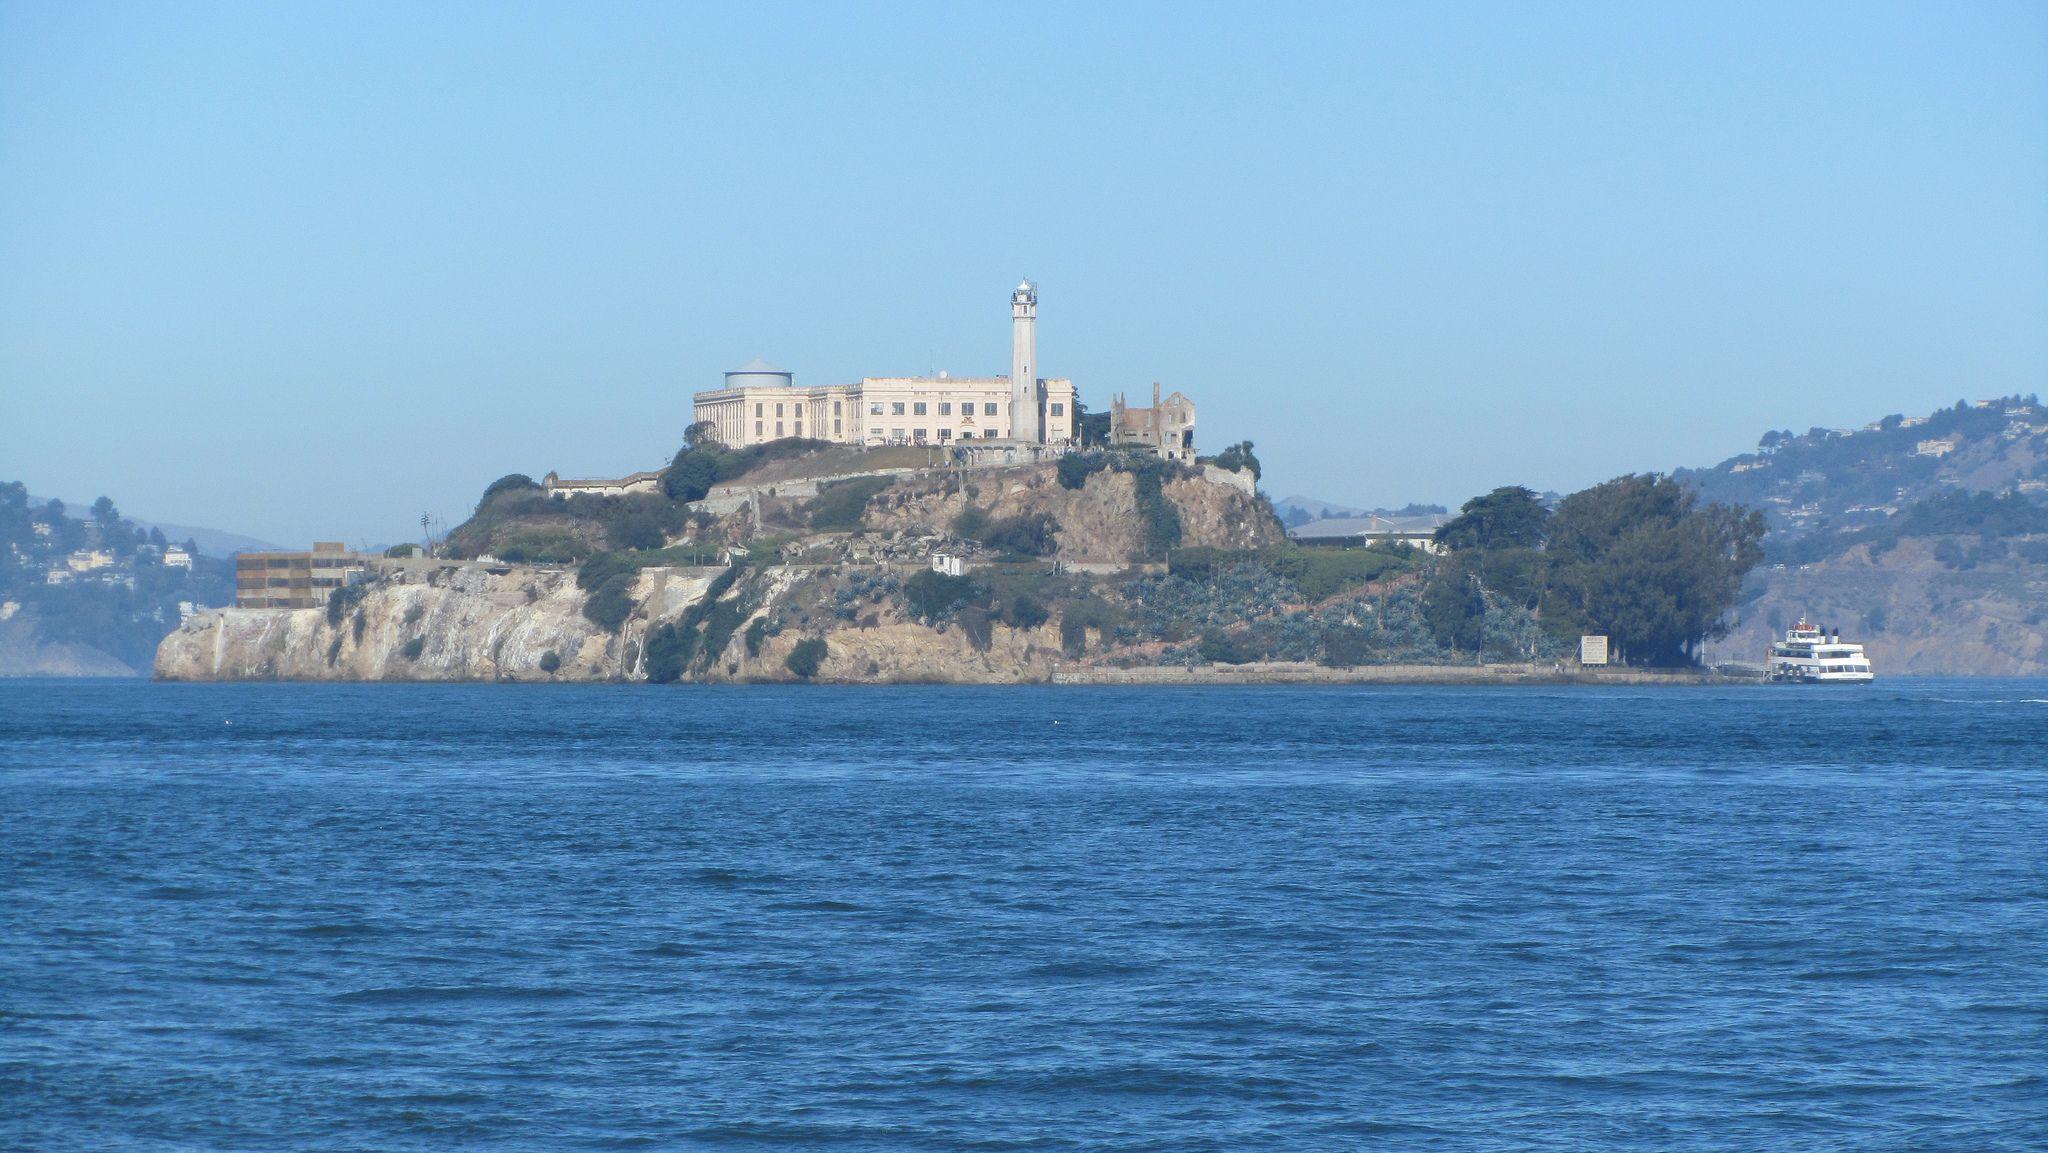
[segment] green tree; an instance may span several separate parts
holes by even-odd
[[[1249,472],[1256,482],[1262,475],[1261,466],[1253,451],[1253,442],[1245,440],[1231,445],[1213,458],[1213,463],[1222,468],[1232,471]]]
[[[1736,603],[1742,579],[1762,558],[1760,542],[1766,528],[1760,513],[1718,504],[1701,506],[1696,493],[1667,476],[1627,475],[1566,497],[1549,522],[1542,610],[1546,626],[1559,635],[1606,633],[1618,658],[1629,664],[1667,666],[1693,663],[1702,640],[1727,634],[1726,612]]]
[[[1543,543],[1546,523],[1550,515],[1534,492],[1523,486],[1504,486],[1466,502],[1458,515],[1436,531],[1435,538],[1439,545],[1454,550],[1485,550],[1501,548],[1537,548]]]
[[[1440,645],[1455,652],[1479,653],[1483,637],[1484,601],[1478,574],[1461,558],[1454,556],[1439,566],[1424,588],[1422,600],[1422,617],[1430,632]]]
[[[703,499],[719,478],[719,462],[714,452],[700,450],[695,443],[680,449],[662,478],[663,491],[672,501],[685,503]]]

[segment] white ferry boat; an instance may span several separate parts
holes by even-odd
[[[1785,638],[1772,646],[1767,664],[1769,679],[1774,682],[1799,683],[1870,683],[1875,677],[1862,644],[1841,642],[1840,633],[1811,625],[1802,617],[1786,634]]]

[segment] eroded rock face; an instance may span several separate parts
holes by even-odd
[[[637,609],[615,636],[583,616],[586,596],[569,570],[464,565],[377,581],[334,622],[325,610],[221,610],[199,615],[164,640],[156,655],[155,674],[165,680],[512,681],[646,679],[646,641],[653,630],[683,617],[705,597],[719,569],[653,568],[643,570],[633,591]],[[845,581],[914,573],[970,503],[951,479],[925,478],[885,490],[868,507],[866,540],[891,544],[884,554],[862,559],[839,537],[782,546],[782,564],[747,570],[723,592],[748,613],[717,653],[695,656],[684,678],[697,681],[794,680],[785,660],[805,636],[822,635],[829,647],[817,679],[844,682],[1020,683],[1050,681],[1064,662],[1057,619],[1026,631],[991,622],[982,647],[958,624],[936,627],[905,619],[896,598],[875,594],[852,621],[818,609]],[[1129,474],[1096,472],[1081,490],[1063,489],[1049,466],[970,474],[975,506],[994,519],[1044,512],[1059,522],[1058,560],[1115,570],[1144,555],[1136,482]],[[1240,473],[1171,480],[1161,491],[1179,512],[1185,546],[1252,548],[1281,544],[1282,528]],[[744,637],[757,620],[774,629],[749,655]]]
[[[972,502],[951,483],[927,483],[884,492],[871,502],[865,520],[871,528],[915,535],[942,535],[971,504],[994,519],[1041,513],[1051,515],[1059,525],[1057,560],[1078,564],[1123,564],[1144,558],[1143,521],[1139,513],[1136,480],[1131,475],[1106,471],[1092,474],[1080,491],[1059,486],[1053,469],[1048,467],[969,475],[967,482],[978,491]],[[1284,542],[1284,530],[1252,488],[1249,476],[1209,467],[1202,474],[1167,482],[1161,491],[1181,515],[1183,547],[1248,548],[1276,546]]]
[[[582,614],[585,597],[570,572],[516,568],[503,575],[468,566],[422,578],[380,582],[369,587],[361,600],[332,625],[325,610],[218,610],[197,616],[163,640],[155,659],[155,676],[169,680],[277,679],[358,681],[599,680],[632,676],[646,628],[678,614],[702,594],[709,581],[655,568],[643,573],[637,591],[653,617],[637,616],[616,636],[604,632]],[[559,664],[552,674],[542,667],[551,652]],[[417,656],[407,653],[417,639]]]

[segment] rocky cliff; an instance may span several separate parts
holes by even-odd
[[[603,680],[631,676],[646,627],[683,611],[706,587],[709,578],[661,568],[642,572],[636,592],[648,611],[613,636],[582,615],[586,595],[576,587],[573,572],[519,567],[490,570],[472,565],[376,582],[342,612],[223,609],[197,616],[166,638],[156,654],[155,676],[169,680],[343,680],[350,681]]]
[[[491,563],[452,563],[433,571],[389,574],[326,608],[295,611],[227,609],[200,615],[167,637],[156,655],[155,675],[170,680],[514,681],[647,679],[651,649],[685,652],[684,679],[714,681],[795,679],[786,662],[800,641],[815,636],[828,641],[819,679],[874,683],[921,681],[1000,683],[1046,680],[1080,646],[1061,632],[1067,608],[1092,596],[1089,572],[1117,570],[1146,554],[1137,481],[1127,473],[1097,472],[1079,490],[1062,487],[1049,466],[950,477],[925,475],[894,482],[870,499],[856,533],[778,534],[740,569],[660,567],[642,568],[632,586],[632,612],[614,633],[584,615],[589,597],[571,569]],[[1056,562],[1075,571],[1051,575],[1051,563],[1010,568],[1046,602],[1035,620],[971,609],[966,620],[915,618],[901,592],[932,552],[964,547],[950,529],[970,504],[992,519],[1043,513],[1058,522]],[[1281,528],[1244,475],[1212,469],[1166,481],[1159,489],[1179,517],[1182,544],[1236,549],[1280,543]],[[743,507],[706,531],[721,541],[748,538],[756,511]],[[802,519],[804,510],[778,496],[786,516]]]

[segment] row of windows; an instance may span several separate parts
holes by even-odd
[[[892,428],[887,430],[887,439],[896,442],[909,441],[913,443],[921,443],[931,439],[928,430],[922,428],[910,429],[907,438],[905,428]],[[942,428],[937,431],[937,440],[943,442],[953,439],[954,430]],[[868,429],[869,440],[884,439],[884,428],[872,427]],[[990,428],[983,432],[982,439],[1001,439],[1001,430]],[[973,439],[975,435],[972,430],[963,430],[958,433],[960,439]]]
[[[785,415],[785,402],[776,402],[774,406],[774,416],[781,417]],[[839,416],[843,415],[842,401],[834,400],[832,406],[834,415]],[[757,402],[755,406],[755,416],[759,418],[764,416],[765,403]],[[801,408],[797,404],[791,403],[788,407]]]
[[[909,415],[930,416],[927,402],[909,402]],[[906,402],[888,402],[888,415],[906,415]],[[953,416],[954,402],[937,402],[937,416]],[[982,402],[982,416],[998,416],[998,402]],[[870,402],[869,415],[884,415],[884,401]],[[1065,416],[1063,401],[1050,404],[1050,415],[1056,417]],[[974,411],[974,402],[959,402],[960,413],[964,416],[972,416]]]

